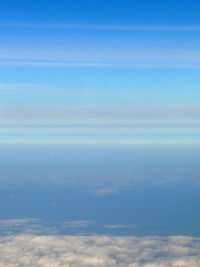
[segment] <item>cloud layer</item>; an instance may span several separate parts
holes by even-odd
[[[47,267],[66,266],[105,266],[138,267],[142,266],[147,267],[160,266],[165,267],[186,266],[195,267],[200,266],[200,239],[183,236],[173,236],[164,238],[160,237],[121,237],[99,236],[95,235],[91,236],[52,236],[21,235],[17,236],[8,236],[0,239],[0,266],[43,266]]]
[[[2,129],[2,135],[0,139],[0,143],[13,144],[13,143],[24,144],[105,144],[125,144],[142,145],[162,144],[181,145],[187,143],[193,145],[200,144],[199,134],[200,132],[200,107],[198,104],[190,105],[171,104],[171,105],[111,106],[101,105],[73,106],[69,107],[59,106],[0,106],[0,126]]]
[[[187,125],[192,126],[196,122],[200,122],[199,118],[200,116],[200,104],[192,104],[188,105],[184,104],[181,105],[177,104],[172,104],[170,105],[152,105],[144,106],[146,105],[118,106],[95,105],[79,106],[67,106],[69,107],[61,106],[7,106],[0,106],[0,123],[7,122],[18,124],[25,122],[30,125],[35,123],[37,126],[40,121],[48,125],[52,125],[53,123],[59,125],[63,123],[66,124],[81,125],[80,124],[88,126],[89,124],[98,125],[116,125],[120,126],[133,125],[137,126],[140,125],[156,125],[158,126],[184,124],[187,120]]]

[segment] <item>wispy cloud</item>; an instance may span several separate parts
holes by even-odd
[[[91,44],[88,44],[88,48],[62,48],[64,49],[59,48],[55,49],[51,48],[44,49],[41,47],[35,47],[31,48],[25,47],[24,48],[18,47],[18,49],[8,48],[2,47],[0,50],[0,66],[27,66],[62,67],[102,67],[125,68],[173,68],[182,69],[186,68],[191,69],[200,69],[200,53],[199,49],[184,48],[184,49],[160,47],[154,48],[148,48],[130,47],[126,49],[106,47],[100,48],[91,46]]]
[[[112,224],[108,225],[104,225],[103,227],[109,229],[114,229],[129,228],[135,228],[139,227],[139,225],[131,224],[117,224],[111,225]]]
[[[13,90],[26,90],[24,89],[31,90],[36,90],[47,89],[45,88],[51,89],[51,87],[45,84],[28,84],[18,83],[20,84],[12,83],[0,83],[0,90],[6,90],[4,91]]]
[[[78,232],[83,231],[93,225],[95,225],[95,222],[91,221],[84,220],[68,221],[64,221],[61,223],[57,223],[55,222],[51,223],[47,221],[43,221],[35,218],[20,218],[16,219],[6,219],[8,220],[2,219],[0,221],[0,230],[1,234],[6,235],[25,234],[36,234],[41,235],[58,234],[63,234],[63,232],[71,232],[75,233]]]
[[[0,60],[0,65],[3,66],[27,66],[54,67],[102,67],[123,68],[137,68],[150,69],[148,68],[155,69],[161,69],[165,68],[176,69],[200,69],[200,64],[181,64],[171,63],[173,64],[165,63],[157,63],[153,64],[149,63],[126,63],[104,62],[85,62],[73,61],[75,62],[68,61],[64,61],[36,60],[14,60],[10,59],[12,60]]]
[[[199,26],[172,25],[168,26],[162,25],[108,25],[106,24],[102,25],[94,24],[78,24],[56,23],[0,23],[0,28],[15,28],[36,29],[53,29],[74,30],[94,30],[115,31],[148,31],[153,32],[151,31],[158,32],[200,32],[200,28]]]

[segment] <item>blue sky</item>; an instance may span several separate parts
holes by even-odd
[[[0,105],[60,105],[103,104],[118,104],[123,105],[155,103],[188,103],[198,102],[199,94],[199,70],[200,66],[199,39],[200,28],[198,11],[200,7],[199,1],[181,1],[121,1],[37,1],[5,1],[1,6],[0,30],[1,34],[0,53],[0,69],[1,73],[0,82],[1,96]]]
[[[5,21],[10,21],[14,20],[18,22],[41,22],[59,22],[57,21],[75,23],[79,22],[94,23],[107,23],[124,24],[128,23],[145,24],[190,24],[188,25],[198,24],[199,20],[199,15],[198,11],[199,5],[199,1],[195,0],[191,1],[187,0],[179,0],[173,2],[169,0],[164,1],[160,0],[154,0],[150,1],[140,0],[130,1],[132,0],[116,1],[113,0],[109,1],[104,0],[100,1],[95,0],[93,1],[88,0],[78,1],[69,0],[49,1],[23,1],[19,0],[15,1],[9,0],[1,3],[2,14],[1,19]]]
[[[0,108],[20,107],[41,108],[49,106],[56,108],[63,107],[93,107],[92,113],[98,114],[99,106],[106,120],[106,107],[117,108],[141,106],[145,109],[154,106],[165,106],[169,108],[165,113],[170,114],[171,104],[176,111],[176,106],[182,105],[183,114],[186,114],[184,109],[198,107],[200,98],[199,77],[200,64],[199,35],[200,31],[199,18],[200,1],[167,1],[138,1],[16,1],[4,1],[1,6],[0,31]],[[6,114],[4,120],[8,120]],[[165,115],[161,119],[165,120]],[[177,114],[177,119],[181,118]]]
[[[76,266],[82,264],[109,266],[136,264],[141,265],[147,264],[167,266],[200,266],[199,196],[200,96],[200,0],[22,0],[2,0],[0,6],[0,184],[0,233],[7,236],[0,238],[0,262],[3,266],[7,264],[55,266],[65,264]],[[134,237],[129,235],[137,235],[145,237]]]

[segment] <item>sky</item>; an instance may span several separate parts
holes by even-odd
[[[62,266],[69,264],[75,266],[132,266],[136,267],[161,266],[200,266],[199,195],[200,95],[200,29],[200,0],[100,0],[37,0],[6,0],[0,4],[0,185],[0,266],[12,266],[16,264],[27,266]]]
[[[113,119],[119,128],[123,122],[129,124],[135,121],[148,120],[148,125],[156,123],[150,120],[160,119],[157,124],[164,123],[175,125],[187,124],[188,120],[194,121],[194,126],[199,125],[198,116],[200,92],[199,87],[199,71],[200,67],[199,34],[200,30],[198,10],[200,6],[198,1],[168,1],[97,1],[25,1],[4,1],[1,6],[0,31],[0,93],[1,125],[25,123],[42,125],[46,122],[52,125],[65,124],[88,125],[95,121],[96,125],[113,124]],[[42,122],[39,117],[44,117],[43,109],[52,109]],[[120,119],[117,114],[128,107],[130,111],[125,113]],[[37,120],[31,114],[25,115],[27,109],[34,115],[37,109],[38,116]],[[8,141],[4,134],[0,142]],[[81,114],[83,109],[87,110],[85,117]],[[131,110],[139,106],[140,111]],[[148,116],[154,109],[154,116]],[[20,113],[19,109],[26,111]],[[60,111],[61,106],[65,111]],[[141,114],[146,112],[146,117]],[[30,137],[30,142],[35,138]],[[174,110],[173,117],[171,110]],[[49,140],[53,138],[48,136]]]
[[[1,34],[0,51],[0,105],[4,106],[13,105],[52,105],[56,106],[105,105],[123,105],[176,104],[198,104],[199,95],[199,61],[200,57],[199,48],[199,34],[200,30],[198,10],[200,6],[199,1],[173,1],[121,1],[38,1],[22,1],[3,1],[1,8],[0,29]]]

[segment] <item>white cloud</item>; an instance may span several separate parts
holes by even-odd
[[[157,237],[123,237],[101,236],[94,235],[92,236],[60,236],[52,235],[48,236],[26,235],[21,235],[17,236],[9,236],[0,238],[0,266],[74,266],[92,266],[107,267],[111,266],[132,267],[174,267],[179,266],[184,267],[196,267],[200,266],[200,239],[196,238],[181,236],[165,237],[167,238]]]
[[[184,267],[196,267],[200,266],[200,238],[185,236],[171,236],[167,237],[153,236],[140,237],[132,236],[127,236],[87,235],[58,235],[56,229],[59,226],[55,224],[54,227],[49,228],[37,219],[28,219],[0,220],[1,230],[10,229],[10,233],[5,231],[5,236],[0,237],[0,266],[29,266],[34,267],[38,266],[43,267],[50,266],[54,267],[59,266],[68,266],[79,267],[83,266],[87,267],[91,266],[107,267],[111,266],[130,267],[175,267],[179,266]],[[60,227],[63,228],[76,228],[81,229],[95,224],[94,222],[80,220],[82,221],[73,221],[63,222]],[[139,227],[136,225],[102,225],[102,227],[110,229],[133,227]],[[15,231],[15,228],[18,230],[20,225],[23,231]]]

